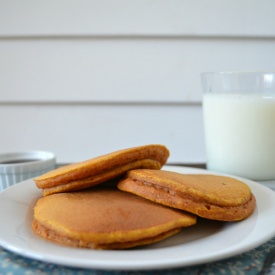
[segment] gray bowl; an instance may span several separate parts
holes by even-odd
[[[22,152],[6,153],[0,154],[0,191],[18,182],[38,176],[47,172],[55,168],[55,162],[56,158],[54,154],[50,152],[40,151],[25,151],[27,152]]]

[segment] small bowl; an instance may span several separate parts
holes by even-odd
[[[0,154],[0,191],[1,191],[10,186],[18,182],[38,176],[47,172],[55,168],[55,162],[56,158],[54,154],[50,152],[40,151],[29,151],[25,152],[21,152],[7,153]]]

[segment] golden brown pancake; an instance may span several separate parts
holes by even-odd
[[[134,195],[115,189],[108,188],[108,189],[93,187],[93,188],[76,192],[54,194],[49,196],[43,197],[38,200],[34,209],[34,218],[32,226],[34,232],[40,236],[51,241],[70,246],[100,249],[123,249],[153,243],[164,239],[179,232],[181,228],[196,224],[196,216],[188,213],[160,205]]]
[[[130,148],[114,152],[81,162],[72,164],[55,169],[34,179],[37,187],[42,189],[44,196],[55,193],[80,190],[93,186],[117,177],[132,169],[142,168],[155,169],[160,169],[166,162],[169,155],[169,151],[165,146],[154,144],[152,145],[148,145]]]
[[[244,183],[236,179],[229,177],[205,174],[183,174],[167,171],[160,170],[156,171],[147,169],[138,169],[127,172],[127,177],[118,183],[118,189],[135,194],[161,204],[190,212],[201,217],[215,220],[230,221],[242,220],[250,215],[254,210],[256,202],[254,197],[249,187]]]

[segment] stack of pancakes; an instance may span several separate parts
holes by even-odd
[[[210,175],[189,175],[160,170],[169,157],[169,151],[165,146],[153,144],[126,149],[114,152],[85,161],[58,168],[34,179],[38,188],[42,189],[43,196],[37,202],[34,209],[34,215],[32,227],[34,232],[46,239],[70,246],[101,249],[124,249],[154,243],[169,237],[177,233],[185,227],[195,225],[198,217],[223,221],[238,221],[246,218],[253,212],[256,203],[253,194],[247,185],[240,181],[229,177]]]

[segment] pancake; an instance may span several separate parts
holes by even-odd
[[[69,246],[99,249],[124,249],[154,243],[169,237],[179,232],[181,228],[196,224],[196,216],[188,213],[163,206],[137,196],[116,189],[92,187],[94,188],[75,192],[65,193],[60,193],[40,198],[37,202],[34,209],[34,217],[32,225],[33,231],[41,237],[54,242]]]
[[[161,204],[186,211],[197,215],[204,218],[225,221],[235,221],[247,218],[254,210],[256,202],[254,197],[249,187],[244,183],[236,179],[229,177],[205,174],[183,174],[167,171],[160,170],[156,171],[148,169],[138,169],[127,172],[127,177],[118,183],[118,189],[132,193]]]
[[[85,161],[76,163],[61,167],[46,173],[34,179],[34,181],[37,187],[43,190],[43,195],[45,196],[55,193],[73,191],[84,189],[94,185],[96,185],[122,175],[126,172],[132,169],[142,168],[155,169],[160,169],[166,162],[169,156],[169,151],[165,146],[156,144],[148,145],[130,148],[117,151],[104,155],[99,156]]]

